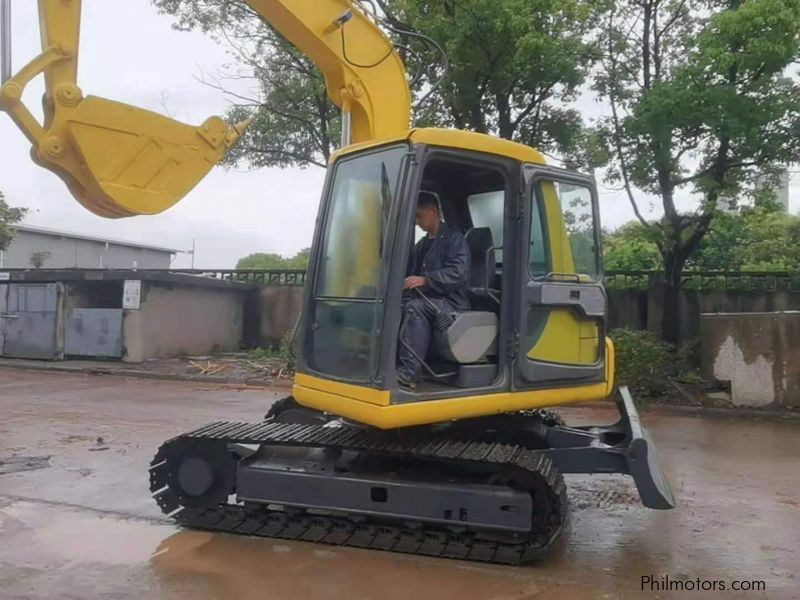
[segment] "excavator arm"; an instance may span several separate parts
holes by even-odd
[[[248,122],[230,126],[218,117],[211,117],[199,126],[191,126],[140,108],[95,96],[85,96],[77,84],[77,74],[82,0],[38,0],[42,43],[42,52],[0,86],[0,108],[8,113],[32,144],[32,160],[59,175],[79,202],[97,215],[113,218],[162,212],[180,200],[202,179],[244,132]],[[348,0],[246,0],[253,10],[310,58],[324,73],[330,97],[343,111],[353,141],[358,142],[391,135],[408,128],[410,113],[410,95],[403,65],[391,43],[371,19]],[[41,124],[21,100],[26,85],[39,75],[45,76],[44,119]],[[7,22],[9,0],[3,0]],[[8,66],[8,55],[2,62]]]

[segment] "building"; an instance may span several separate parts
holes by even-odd
[[[0,357],[59,360],[66,358],[94,358],[119,359],[125,362],[141,362],[152,358],[213,353],[240,349],[247,331],[259,331],[258,314],[248,316],[247,309],[251,296],[258,292],[258,285],[158,270],[68,269],[27,269],[0,271]],[[245,318],[256,318],[252,324],[245,325]]]
[[[758,176],[756,180],[756,190],[767,190],[772,192],[775,196],[775,200],[785,213],[789,213],[789,171],[785,168],[779,168],[777,173],[771,176],[766,174]]]
[[[156,246],[71,233],[40,227],[24,225],[13,226],[16,235],[7,250],[0,252],[0,268],[35,268],[62,269],[66,268],[139,269],[168,269],[178,250]]]
[[[756,192],[769,191],[774,195],[774,199],[783,212],[789,213],[789,173],[786,168],[781,167],[771,174],[763,173],[756,176],[754,186]],[[737,214],[739,206],[736,197],[722,195],[717,198],[717,209],[723,213],[732,214]]]

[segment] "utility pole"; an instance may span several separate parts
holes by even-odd
[[[11,53],[12,49],[11,40],[11,0],[0,0],[0,40],[0,77],[0,84],[4,84],[12,75],[12,62]]]

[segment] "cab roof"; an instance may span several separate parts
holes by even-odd
[[[401,133],[393,137],[350,145],[335,152],[331,157],[332,162],[344,156],[370,148],[403,141],[442,147],[486,153],[510,158],[524,163],[547,164],[542,154],[533,148],[515,142],[485,134],[452,129],[430,128],[415,128]]]

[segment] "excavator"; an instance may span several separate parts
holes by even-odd
[[[411,126],[412,98],[403,59],[385,30],[385,21],[368,0],[245,0],[252,10],[316,64],[325,77],[328,94],[343,114],[342,146],[330,160],[316,225],[297,341],[296,373],[290,395],[274,404],[259,423],[218,421],[168,439],[157,451],[149,469],[149,489],[162,511],[183,527],[514,565],[542,558],[560,534],[568,516],[564,473],[630,475],[646,508],[672,509],[676,502],[627,388],[614,389],[614,346],[606,336],[607,297],[602,284],[601,242],[597,192],[593,177],[552,166],[533,148],[480,133]],[[216,116],[193,127],[133,106],[84,94],[77,84],[81,0],[38,0],[43,51],[15,74],[10,71],[10,0],[2,0],[4,28],[0,106],[29,138],[34,161],[62,178],[76,199],[91,212],[110,218],[159,213],[179,201],[202,179],[244,132],[248,123],[230,125]],[[415,236],[415,207],[421,190],[436,193],[446,224],[463,231],[470,250],[470,311],[436,315],[429,353],[417,357],[425,378],[413,391],[399,385],[396,371],[404,279]],[[612,425],[570,426],[551,408],[573,403],[607,400],[615,396],[620,419]],[[44,122],[38,122],[21,99],[26,85],[40,74],[45,77]]]

